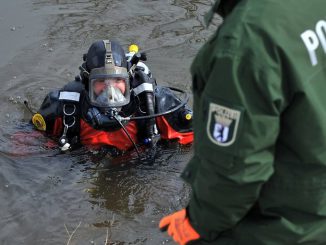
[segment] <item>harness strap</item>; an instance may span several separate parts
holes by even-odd
[[[62,113],[63,131],[62,135],[59,140],[59,143],[61,147],[61,151],[66,151],[70,149],[74,145],[78,144],[80,141],[80,124],[81,112],[80,99],[81,95],[79,92],[69,91],[60,91],[59,97],[59,101],[62,101]]]
[[[80,93],[78,92],[62,91],[59,94],[59,100],[65,100],[79,102],[80,100]]]
[[[134,93],[136,96],[145,91],[148,92],[153,92],[154,90],[153,84],[151,83],[143,83],[138,86],[134,88],[133,89]]]

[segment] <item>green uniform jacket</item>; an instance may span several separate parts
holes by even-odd
[[[239,0],[216,33],[201,49],[192,65],[194,105],[195,154],[183,173],[183,178],[191,184],[192,194],[188,209],[192,225],[208,243],[203,241],[199,244],[281,245],[304,244],[326,244],[326,0]]]

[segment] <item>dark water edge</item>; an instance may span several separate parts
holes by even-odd
[[[115,160],[102,152],[93,151],[83,148],[68,154],[59,154],[58,150],[46,146],[54,142],[35,132],[28,122],[31,115],[22,103],[26,99],[34,110],[39,107],[45,95],[51,90],[61,87],[77,75],[82,55],[94,40],[112,38],[120,41],[126,50],[129,44],[136,42],[142,50],[147,52],[148,64],[159,84],[178,87],[191,93],[189,66],[196,53],[216,28],[217,19],[209,29],[205,29],[202,16],[209,8],[211,1],[156,1],[124,0],[120,1],[94,0],[13,0],[4,2],[0,10],[0,49],[2,56],[0,63],[1,90],[0,151],[0,244],[68,244],[104,244],[107,239],[109,244],[160,244],[171,243],[165,234],[161,234],[157,228],[158,221],[162,216],[185,206],[189,196],[189,187],[178,177],[193,154],[193,146],[182,146],[172,143],[163,143],[159,145],[152,160],[139,163],[134,152]],[[113,162],[125,163],[117,167],[111,167]]]

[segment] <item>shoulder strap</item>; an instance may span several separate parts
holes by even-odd
[[[66,151],[72,147],[72,145],[77,145],[80,141],[79,137],[80,133],[80,122],[82,111],[81,105],[85,95],[85,90],[84,86],[81,82],[77,81],[73,81],[64,86],[62,90],[59,91],[59,100],[62,104],[62,115],[63,129],[63,133],[59,140],[59,144],[61,145],[61,150]]]

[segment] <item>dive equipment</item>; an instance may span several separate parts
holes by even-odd
[[[173,113],[174,112],[186,105],[189,100],[189,96],[187,92],[183,90],[177,88],[171,87],[166,87],[174,91],[184,94],[184,98],[179,102],[181,103],[177,105],[168,110],[150,115],[138,116],[134,116],[126,117],[120,116],[120,121],[125,121],[140,120],[154,118],[162,116]],[[94,112],[87,113],[87,119],[91,121],[93,116],[97,115],[97,113],[100,113],[99,110],[95,110]],[[187,116],[187,120],[189,120],[189,122],[192,118],[192,114],[190,110],[189,112],[184,115],[185,116]],[[99,121],[103,122],[100,124],[104,125],[106,120],[103,118]],[[104,116],[106,115],[101,115]]]
[[[143,52],[139,54],[141,55],[137,54],[136,56],[131,62],[131,60],[135,54],[139,52],[139,47],[135,44],[131,44],[129,47],[129,53],[126,53],[126,56],[127,60],[131,66],[134,65],[133,69],[139,68],[140,69],[146,74],[152,77],[151,71],[150,71],[148,67],[145,63],[141,62],[141,60],[144,61],[146,60],[146,54]],[[132,70],[131,74],[133,72]]]
[[[99,44],[102,52],[97,51],[96,56],[97,62],[92,61],[95,66],[90,70],[89,79],[89,92],[90,104],[97,107],[107,108],[110,107],[121,107],[129,103],[130,99],[129,79],[129,75],[127,69],[127,64],[125,56],[122,49],[123,55],[121,58],[122,54],[116,55],[120,60],[115,59],[114,54],[113,46],[109,40],[103,40],[101,44]],[[87,57],[86,64],[87,64],[89,58],[94,59],[94,57]],[[125,63],[125,66],[120,65]],[[101,57],[104,60],[100,60]],[[103,55],[104,51],[106,53]],[[97,49],[99,47],[95,47]]]
[[[129,121],[118,115],[118,110],[117,110],[113,108],[105,111],[101,113],[99,109],[95,107],[90,107],[86,115],[86,120],[91,124],[93,128],[100,130],[110,130],[110,131],[114,130],[118,128],[118,126],[116,122],[118,119],[121,124],[125,121]]]
[[[177,105],[168,110],[158,113],[152,114],[154,115],[138,116],[134,116],[125,118],[125,120],[139,120],[153,118],[170,114],[176,111],[186,105],[189,100],[189,96],[187,92],[183,90],[177,88],[171,87],[166,87],[173,91],[175,91],[183,94],[184,96],[183,100],[180,100],[180,104]]]
[[[129,75],[132,77],[139,61],[145,61],[147,60],[147,56],[145,52],[138,52],[134,54],[130,60],[130,64],[131,66],[129,70]]]
[[[147,60],[145,52],[139,52],[138,46],[131,45],[129,54],[125,53],[120,45],[113,41],[102,40],[93,43],[83,58],[84,62],[80,67],[80,77],[69,83],[62,89],[49,93],[43,102],[39,114],[44,116],[43,122],[36,114],[33,123],[39,128],[60,137],[59,142],[62,151],[66,151],[81,141],[99,145],[104,144],[116,146],[121,150],[129,149],[133,145],[139,156],[140,156],[136,143],[140,142],[154,146],[157,141],[161,136],[158,131],[158,126],[169,132],[163,135],[164,139],[179,139],[187,138],[185,142],[189,142],[189,133],[191,129],[191,124],[179,131],[180,127],[174,127],[174,121],[185,121],[184,125],[191,121],[191,114],[180,108],[185,106],[189,98],[185,91],[178,89],[157,86],[156,82],[146,64],[141,61]],[[168,114],[172,114],[167,121],[163,118],[155,119]],[[174,92],[180,93],[185,96],[178,96]],[[127,63],[128,54],[131,61]],[[81,132],[81,124],[83,129]]]
[[[42,115],[38,113],[37,113],[35,114],[34,114],[32,118],[32,122],[37,129],[41,131],[46,131],[46,124],[44,119]]]
[[[76,112],[76,106],[73,104],[64,104],[63,107],[63,126],[64,126],[62,135],[59,140],[59,144],[61,145],[61,151],[63,151],[63,152],[68,150],[71,148],[71,144],[68,141],[67,133],[68,129],[73,127],[76,123],[76,118],[74,115]],[[72,110],[71,108],[69,112],[69,106],[72,106]]]
[[[136,151],[139,158],[140,158],[140,153],[137,146],[133,140],[132,139],[130,135],[124,126],[121,122],[121,119],[116,116],[113,116],[113,117],[118,123],[121,127],[127,136],[128,138],[132,143]]]
[[[132,91],[138,100],[139,104],[138,105],[138,110],[137,114],[144,115],[155,115],[155,102],[154,87],[156,83],[155,79],[151,78],[141,70],[135,70],[134,75],[132,82]],[[148,144],[149,143],[153,145],[157,142],[153,139],[158,139],[159,137],[156,124],[154,116],[144,121],[145,132],[144,139],[144,143]]]
[[[128,49],[129,51],[129,53],[126,53],[126,57],[128,62],[130,62],[130,61],[134,54],[138,52],[139,51],[139,47],[135,44],[131,44]]]
[[[82,104],[84,107],[85,103],[84,102],[86,94],[84,85],[80,82],[74,81],[67,84],[63,89],[59,91],[58,98],[58,102],[59,100],[62,110],[62,121],[63,131],[61,136],[59,139],[59,145],[61,146],[60,150],[64,152],[68,150],[73,146],[77,145],[79,142],[80,123],[80,119],[82,114],[81,110]]]
[[[178,117],[179,115],[179,120],[186,124],[190,123],[192,119],[193,115],[193,113],[190,109],[186,109],[186,107],[184,110],[180,111]]]

